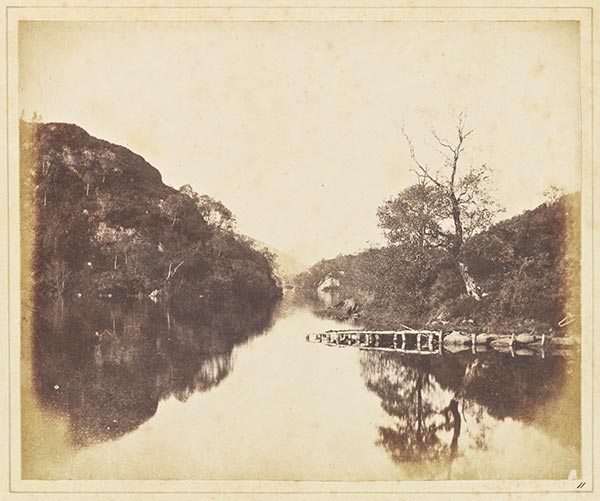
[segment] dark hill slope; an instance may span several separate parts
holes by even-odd
[[[165,185],[159,172],[142,158],[125,148],[93,137],[76,125],[58,123],[42,124],[21,123],[22,208],[25,246],[29,240],[34,242],[31,261],[23,264],[30,266],[37,292],[42,293],[120,296],[154,294],[167,296],[176,307],[188,309],[199,303],[226,297],[253,302],[273,299],[280,294],[268,256],[254,249],[247,240],[231,230],[209,222],[205,201],[187,187],[179,191]]]
[[[496,318],[530,319],[555,325],[568,314],[578,317],[580,305],[580,194],[565,195],[552,204],[544,204],[517,216],[499,223],[486,232],[471,238],[465,250],[466,259],[473,273],[490,293],[483,312]]]

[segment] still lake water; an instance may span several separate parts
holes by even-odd
[[[123,304],[70,300],[49,302],[41,306],[33,322],[30,363],[25,365],[23,393],[23,478],[35,479],[188,479],[349,480],[566,479],[571,470],[580,470],[580,410],[579,356],[513,357],[509,354],[468,352],[420,357],[306,343],[306,334],[345,326],[338,322],[317,317],[308,306],[296,305],[287,298],[275,308],[255,309],[226,304],[192,318],[181,318],[148,301]]]

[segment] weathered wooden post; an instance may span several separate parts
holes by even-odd
[[[401,348],[404,352],[406,348],[406,335],[403,331],[402,333],[402,344]]]
[[[428,336],[428,350],[431,352],[433,352],[433,333],[429,333]]]
[[[393,336],[393,345],[394,349],[397,349],[398,334],[396,332]]]
[[[421,350],[421,332],[418,332],[417,335],[417,350],[420,354]]]

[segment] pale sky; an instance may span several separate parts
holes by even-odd
[[[451,136],[457,113],[466,112],[468,126],[475,129],[467,144],[463,165],[486,163],[495,170],[496,195],[510,216],[543,202],[542,192],[552,183],[572,192],[580,187],[580,135],[579,27],[576,22],[544,22],[252,23],[156,22],[152,23],[30,22],[20,24],[20,107],[29,119],[35,110],[45,121],[77,123],[92,135],[128,147],[161,171],[165,183],[177,188],[184,184],[220,200],[236,214],[239,230],[308,263],[384,243],[376,219],[376,206],[414,182],[408,149],[398,127],[403,124],[412,137],[418,154],[432,163],[437,156],[431,149],[430,127],[435,127],[441,135]]]

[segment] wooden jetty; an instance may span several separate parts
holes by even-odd
[[[394,351],[409,354],[417,354],[424,355],[442,353],[442,332],[426,330],[414,331],[410,330],[396,331],[345,330],[332,330],[318,334],[310,334],[306,337],[306,341],[321,343],[331,346],[354,346],[364,350]]]
[[[536,335],[532,333],[515,335],[493,334],[468,334],[455,331],[447,332],[428,330],[399,330],[401,331],[341,329],[306,335],[306,341],[338,347],[354,347],[364,350],[372,350],[396,352],[405,354],[428,355],[442,354],[444,352],[461,352],[469,349],[473,352],[492,350],[510,353],[515,356],[540,354],[543,358],[546,351],[552,348],[552,352],[561,351],[575,344],[572,340],[561,338],[551,338],[545,335]]]

